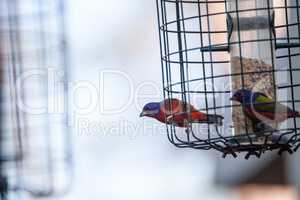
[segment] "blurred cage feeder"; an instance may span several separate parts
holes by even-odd
[[[64,194],[69,189],[72,178],[72,162],[71,139],[67,129],[68,115],[68,100],[67,95],[68,65],[67,48],[65,40],[65,32],[64,15],[65,9],[64,0],[0,0],[0,25],[1,101],[0,163],[0,199],[27,199],[33,197],[46,197]]]
[[[260,157],[263,153],[277,149],[280,155],[286,151],[293,154],[299,147],[299,121],[296,117],[290,119],[270,130],[266,130],[258,136],[253,130],[245,128],[248,124],[247,119],[242,118],[243,113],[237,113],[236,109],[242,110],[243,105],[231,103],[230,99],[234,90],[241,88],[250,88],[247,84],[248,79],[257,77],[264,76],[268,85],[264,85],[259,89],[278,101],[294,110],[299,110],[300,96],[300,23],[300,8],[298,0],[157,0],[157,7],[160,37],[161,56],[164,94],[165,98],[177,98],[197,106],[201,111],[211,114],[219,114],[224,116],[224,125],[220,127],[208,124],[200,125],[189,123],[189,128],[183,130],[172,125],[167,125],[168,138],[172,144],[180,148],[191,148],[205,150],[214,149],[223,153],[224,158],[228,155],[236,156],[243,151],[246,159],[252,156]],[[245,125],[241,128],[234,125],[238,122]],[[257,63],[251,66],[247,68],[247,62]],[[234,113],[241,118],[236,121]],[[238,68],[233,65],[237,63]]]

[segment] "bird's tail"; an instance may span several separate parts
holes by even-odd
[[[208,114],[207,117],[207,122],[211,124],[215,124],[221,126],[223,125],[223,121],[224,117],[220,115],[214,115]]]
[[[292,112],[289,117],[293,117],[300,118],[300,113],[297,111],[293,112]]]
[[[300,114],[297,110],[295,113],[295,117],[300,118]]]

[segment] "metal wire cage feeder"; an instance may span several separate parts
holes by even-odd
[[[14,0],[1,0],[0,5],[0,36],[1,114],[0,151],[0,199],[26,199],[48,197],[63,194],[69,190],[72,179],[72,159],[71,138],[67,128],[68,116],[67,82],[68,78],[68,61],[64,19],[65,7],[63,0],[28,0],[24,1]]]
[[[291,118],[271,129],[264,128],[259,134],[249,127],[247,118],[238,119],[236,115],[244,115],[238,109],[243,110],[245,105],[232,103],[230,99],[236,89],[253,89],[252,85],[257,85],[259,77],[263,76],[265,81],[259,89],[269,94],[277,102],[288,106],[295,111],[300,109],[300,65],[300,5],[299,0],[157,0],[157,7],[160,37],[161,57],[164,95],[166,99],[176,98],[189,103],[196,105],[199,110],[211,114],[217,114],[225,116],[223,126],[207,124],[198,125],[188,121],[189,126],[184,130],[171,124],[167,125],[168,138],[172,144],[180,148],[191,148],[203,150],[214,149],[223,153],[224,159],[228,154],[237,157],[239,153],[245,153],[246,160],[253,155],[259,157],[267,151],[277,150],[280,155],[286,151],[290,153],[296,152],[300,145],[299,138],[299,120],[295,117]],[[236,123],[239,123],[240,128],[237,132]],[[256,58],[262,58],[270,62],[262,61]]]

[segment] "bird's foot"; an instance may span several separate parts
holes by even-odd
[[[300,143],[292,150],[295,152],[299,149],[300,145]]]
[[[255,157],[260,158],[262,154],[262,153],[261,149],[260,151],[251,151],[246,154],[245,159],[247,160],[252,156],[257,156]]]
[[[258,122],[260,123],[253,123],[253,129],[255,133],[266,133],[270,132],[270,133],[275,131],[275,129],[271,126],[263,122]]]
[[[229,150],[231,151],[224,152],[222,157],[225,159],[227,156],[227,155],[231,155],[234,157],[232,158],[237,158],[237,155],[233,150]]]
[[[291,148],[291,146],[290,145],[286,145],[284,146],[280,149],[278,153],[280,156],[283,155],[284,152],[288,152],[289,154],[293,154],[294,152]]]

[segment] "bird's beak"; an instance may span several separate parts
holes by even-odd
[[[234,101],[235,100],[232,96],[230,99],[230,101]]]
[[[139,117],[144,117],[145,115],[143,111],[142,113],[140,113]]]

